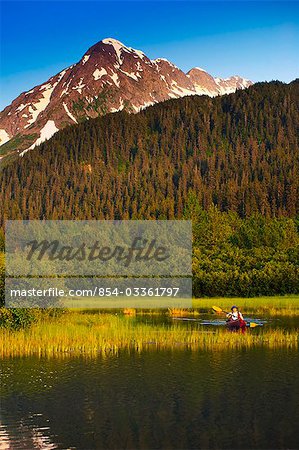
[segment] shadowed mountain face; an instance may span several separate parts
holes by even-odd
[[[165,59],[150,60],[143,52],[126,46],[114,39],[104,39],[90,48],[83,56],[79,62],[69,67],[52,77],[45,83],[23,93],[0,113],[0,156],[13,151],[24,151],[32,148],[49,138],[57,131],[69,124],[73,124],[111,112],[122,110],[130,112],[136,112],[148,106],[168,99],[182,97],[190,95],[207,95],[211,97],[234,92],[238,89],[248,88],[252,82],[238,76],[234,76],[227,79],[214,78],[202,69],[198,68],[192,69],[186,74],[173,64]]]

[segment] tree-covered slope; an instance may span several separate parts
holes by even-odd
[[[293,217],[298,213],[299,157],[299,80],[288,85],[278,82],[256,84],[245,90],[226,96],[214,98],[204,97],[188,97],[159,104],[133,115],[122,112],[91,120],[62,130],[51,139],[4,168],[0,174],[0,185],[1,223],[8,218],[88,219],[119,218],[166,218],[181,217],[191,191],[205,210],[214,203],[222,211],[233,210],[243,217],[259,212],[266,216],[286,216]]]

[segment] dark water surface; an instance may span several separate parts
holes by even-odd
[[[151,315],[153,316],[143,315],[137,316],[132,320],[153,325],[160,324],[171,326],[175,323],[178,326],[201,330],[206,329],[214,329],[225,327],[226,321],[225,316],[205,313],[198,316],[177,317],[173,317],[158,315]],[[255,333],[262,332],[264,328],[262,327],[266,326],[267,330],[280,330],[282,329],[290,332],[299,329],[299,316],[279,316],[279,315],[270,317],[266,315],[259,316],[249,315],[245,316],[247,323],[253,322],[260,325],[255,331]]]
[[[299,411],[298,355],[296,351],[256,349],[244,351],[145,351],[141,353],[124,353],[114,357],[91,359],[40,359],[32,357],[1,360],[1,384],[0,449],[167,449],[299,449],[298,431]]]

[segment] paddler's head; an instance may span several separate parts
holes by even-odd
[[[238,307],[234,305],[234,306],[231,307],[231,310],[233,313],[238,311]]]

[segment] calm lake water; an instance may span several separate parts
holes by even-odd
[[[298,435],[299,409],[298,355],[296,351],[251,350],[243,351],[184,351],[176,349],[172,351],[147,351],[97,359],[58,359],[18,358],[1,360],[1,400],[0,433],[0,449],[216,449],[295,449],[299,447]]]

